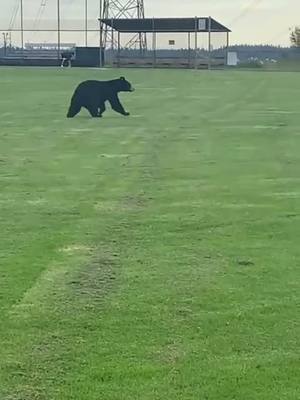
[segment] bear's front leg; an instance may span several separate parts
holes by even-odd
[[[126,112],[123,107],[117,95],[115,95],[109,99],[109,101],[113,110],[125,116],[129,116],[131,114],[127,112]]]

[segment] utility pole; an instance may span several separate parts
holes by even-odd
[[[85,45],[87,48],[88,44],[88,0],[85,0]]]
[[[60,18],[60,0],[57,0],[57,53],[58,59],[60,59],[60,55],[61,41],[61,35]]]
[[[128,19],[133,18],[141,19],[145,18],[144,0],[102,0],[100,7],[100,41],[105,49],[113,49],[117,42],[114,37],[113,29],[105,27],[104,30],[101,20],[108,19],[119,19],[124,18]],[[146,33],[141,33],[137,34],[134,34],[128,41],[124,47],[131,48],[137,45],[141,51],[145,51],[147,48]]]

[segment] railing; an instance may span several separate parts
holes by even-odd
[[[122,57],[118,58],[114,58],[112,64],[116,67],[141,67],[176,68],[191,68],[206,69],[210,67],[220,67],[224,66],[226,62],[225,57],[217,57],[210,59],[199,59],[189,58],[191,59],[183,58],[131,58]]]
[[[48,50],[44,49],[38,50],[11,50],[7,49],[5,56],[5,58],[8,58],[13,59],[11,58],[19,59],[17,58],[26,59],[57,59],[58,57],[58,51],[56,50]]]

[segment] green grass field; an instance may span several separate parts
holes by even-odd
[[[300,245],[300,73],[228,71],[92,70],[0,68],[0,75],[0,368],[0,400],[295,400],[300,398],[300,318]],[[91,119],[86,111],[69,121],[65,116],[73,89],[80,81],[91,78],[109,79],[123,75],[137,88],[134,93],[121,94],[122,103],[132,116],[125,118],[109,110],[102,119]]]

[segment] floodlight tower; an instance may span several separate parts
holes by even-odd
[[[129,18],[136,18],[140,19],[145,18],[144,0],[100,0],[100,26],[101,44],[104,49],[114,49],[116,42],[114,36],[113,29],[107,27],[103,27],[101,20],[106,19]],[[147,49],[146,34],[144,33],[139,33],[132,36],[128,41],[125,46],[127,48],[131,48],[137,45],[142,52]]]

